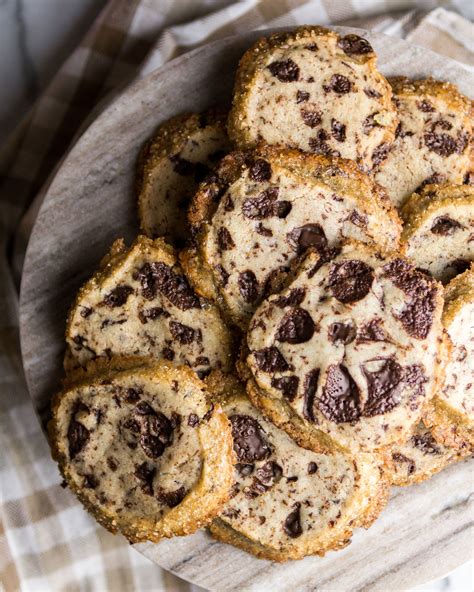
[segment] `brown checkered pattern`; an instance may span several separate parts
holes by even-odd
[[[114,94],[131,82],[180,54],[209,41],[250,29],[309,23],[329,24],[334,23],[365,27],[406,38],[463,62],[470,69],[474,68],[472,45],[473,25],[454,12],[460,11],[467,17],[472,6],[471,0],[436,1],[432,0],[244,0],[236,3],[226,0],[110,0],[82,42],[63,65],[43,94],[0,152],[0,564],[0,589],[33,591],[60,590],[126,591],[159,590],[172,591],[197,589],[155,566],[128,546],[124,539],[109,534],[90,518],[69,491],[62,489],[57,468],[50,458],[47,444],[31,405],[23,378],[18,338],[18,283],[26,244],[48,180],[77,136]],[[427,14],[425,9],[442,6]]]

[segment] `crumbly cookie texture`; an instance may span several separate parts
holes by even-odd
[[[377,69],[375,53],[367,40],[352,34],[341,37],[338,33],[319,27],[306,26],[289,33],[283,33],[260,39],[242,58],[236,75],[233,104],[228,123],[229,136],[242,148],[253,147],[261,143],[276,144],[324,155],[339,156],[357,161],[366,170],[375,169],[383,161],[394,138],[398,121],[395,108],[391,100],[391,87]]]
[[[424,185],[447,182],[461,184],[470,180],[474,169],[472,144],[473,138],[473,102],[459,92],[455,85],[430,78],[422,80],[410,80],[404,77],[390,79],[400,120],[396,133],[396,139],[375,177],[377,182],[386,188],[394,204],[399,207],[407,197]]]
[[[104,261],[101,269],[80,290],[70,311],[66,333],[68,349],[65,361],[66,372],[70,373],[78,367],[84,367],[93,360],[102,357],[125,356],[166,359],[177,365],[188,365],[201,376],[216,368],[228,371],[233,367],[233,337],[222,319],[218,308],[193,292],[178,263],[175,251],[161,239],[153,240],[140,236],[128,250],[121,240],[117,241]]]
[[[446,376],[444,385],[437,393],[427,414],[427,419],[430,423],[434,437],[442,443],[461,451],[466,450],[474,453],[474,265],[470,269],[453,279],[446,288],[445,293],[446,303],[443,315],[443,322],[447,331],[452,344],[451,356],[446,368]]]
[[[217,301],[232,322],[245,329],[253,313],[264,296],[277,288],[294,263],[308,247],[316,247],[323,256],[327,256],[344,240],[348,238],[378,244],[381,250],[390,251],[398,248],[401,225],[397,214],[383,191],[351,161],[318,156],[274,147],[262,147],[254,151],[233,153],[222,160],[213,177],[201,185],[192,202],[189,217],[195,238],[196,247],[186,250],[182,258],[183,266],[197,290],[202,294]]]
[[[429,185],[408,198],[400,211],[405,223],[401,239],[406,247],[406,255],[413,260],[417,267],[427,271],[437,279],[446,282],[456,275],[468,269],[474,258],[474,186],[444,184],[440,185]]]
[[[323,555],[329,550],[337,550],[348,545],[355,527],[368,528],[382,510],[388,498],[387,481],[381,468],[382,461],[378,456],[366,453],[359,454],[356,459],[343,453],[319,454],[299,447],[288,435],[273,424],[252,405],[246,396],[243,385],[232,377],[214,371],[207,380],[210,393],[220,402],[231,423],[236,461],[231,498],[220,515],[210,526],[211,534],[221,541],[235,545],[262,558],[278,561],[301,558],[307,555]]]
[[[164,537],[188,534],[205,525],[219,513],[228,498],[233,479],[233,461],[232,438],[230,425],[220,406],[210,402],[203,383],[186,367],[177,368],[163,362],[118,372],[111,371],[96,375],[91,382],[82,381],[58,394],[53,401],[49,435],[53,454],[68,485],[97,520],[111,532],[120,532],[133,542],[148,540],[157,541]]]
[[[203,114],[183,114],[171,119],[160,126],[153,137],[147,142],[142,151],[138,162],[137,179],[138,211],[142,233],[150,237],[164,236],[170,240],[176,239],[183,240],[187,238],[186,210],[190,198],[196,189],[198,184],[209,172],[215,164],[231,147],[226,131],[226,114],[219,112],[208,112]]]
[[[462,459],[464,455],[450,447],[444,445],[435,440],[431,431],[421,421],[416,427],[413,433],[404,444],[392,446],[390,453],[391,462],[387,463],[386,470],[392,484],[399,486],[413,485],[429,478],[454,462]]]
[[[443,304],[442,286],[433,279],[418,271],[405,259],[393,256],[384,257],[364,244],[347,244],[332,261],[324,263],[315,252],[309,254],[294,279],[285,290],[264,300],[252,319],[247,336],[249,352],[247,363],[253,377],[247,384],[251,400],[302,445],[317,450],[337,446],[354,451],[380,449],[394,443],[403,443],[423,413],[423,406],[433,395],[443,369],[446,350],[443,346],[441,316]]]

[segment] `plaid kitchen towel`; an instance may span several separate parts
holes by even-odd
[[[81,43],[68,59],[0,152],[0,575],[0,589],[7,591],[87,591],[198,590],[149,562],[130,547],[123,538],[109,534],[89,517],[70,492],[61,488],[57,468],[50,458],[48,446],[29,399],[22,371],[18,332],[18,286],[26,244],[48,181],[75,139],[101,108],[126,85],[180,54],[206,42],[251,29],[312,23],[359,26],[406,38],[458,60],[470,69],[474,69],[473,45],[474,27],[468,20],[474,17],[474,3],[470,0],[243,0],[237,3],[226,0],[110,0]]]

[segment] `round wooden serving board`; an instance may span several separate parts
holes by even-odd
[[[63,339],[67,310],[78,287],[92,272],[115,238],[124,236],[129,242],[138,232],[133,186],[135,164],[141,146],[161,122],[182,111],[198,111],[230,99],[235,69],[241,55],[257,38],[272,31],[259,31],[211,43],[176,59],[132,86],[99,116],[75,144],[52,181],[36,221],[27,252],[22,283],[20,319],[23,360],[31,397],[39,415],[44,417],[51,395],[58,387],[62,369]],[[393,497],[379,519],[369,531],[358,531],[348,549],[324,557],[280,564],[259,560],[241,551],[214,541],[204,532],[155,544],[136,544],[137,549],[156,563],[185,579],[215,591],[272,590],[332,590],[340,592],[363,590],[402,590],[441,576],[471,558],[473,550],[473,461],[466,461],[448,469],[424,484],[393,492]],[[369,39],[378,54],[380,70],[386,75],[431,76],[456,83],[462,92],[469,95],[474,87],[474,76],[457,63],[398,39],[355,29],[339,28],[342,33],[355,32]]]

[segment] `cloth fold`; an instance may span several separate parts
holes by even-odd
[[[18,288],[27,242],[50,178],[75,140],[94,118],[124,87],[175,57],[206,42],[251,29],[308,24],[336,24],[362,27],[405,38],[462,62],[466,68],[474,69],[474,27],[467,19],[474,19],[474,6],[470,0],[243,0],[239,2],[224,0],[110,0],[77,48],[65,62],[33,107],[0,151],[0,523],[0,589],[33,591],[56,590],[140,591],[144,590],[185,591],[198,589],[152,564],[129,546],[123,538],[109,534],[90,518],[70,492],[61,488],[59,473],[49,454],[49,449],[29,398],[22,368],[18,331]]]

